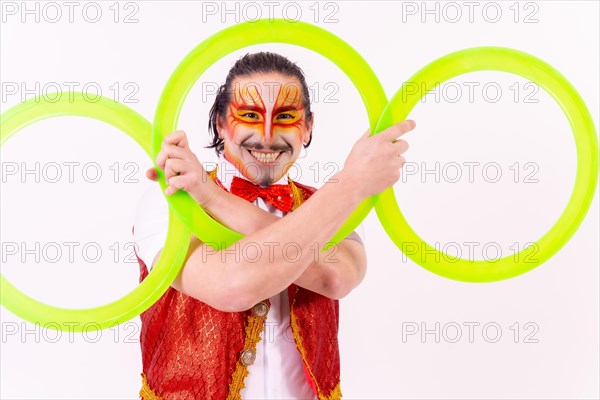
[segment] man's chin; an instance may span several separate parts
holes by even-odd
[[[272,164],[264,164],[258,163],[254,161],[249,163],[244,166],[246,173],[245,175],[252,177],[254,182],[258,182],[261,186],[267,186],[277,181],[284,175],[283,170],[280,162],[276,162]]]
[[[282,175],[281,175],[277,173],[271,173],[271,171],[264,171],[266,172],[262,175],[257,177],[256,181],[257,181],[259,186],[263,186],[264,187],[272,185],[280,179]],[[281,171],[276,171],[279,172]]]

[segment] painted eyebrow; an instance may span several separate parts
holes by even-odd
[[[244,104],[236,105],[232,105],[232,107],[234,107],[239,110],[246,110],[258,112],[262,114],[266,113],[265,112],[264,108],[258,105],[253,104],[253,105],[242,103]]]
[[[299,111],[303,109],[303,107],[299,107],[292,105],[287,105],[285,106],[280,106],[274,109],[273,111],[273,115],[276,115],[283,112],[288,111]]]

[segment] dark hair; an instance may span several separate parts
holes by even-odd
[[[215,101],[210,111],[208,127],[213,142],[205,148],[214,148],[219,157],[224,148],[224,142],[219,137],[217,129],[217,117],[224,118],[232,96],[232,81],[238,77],[249,76],[258,73],[268,73],[275,72],[287,76],[297,78],[301,85],[302,89],[302,99],[306,121],[312,119],[312,112],[310,108],[310,99],[309,92],[303,71],[295,64],[279,54],[267,52],[258,52],[260,53],[247,54],[238,60],[230,70],[223,85],[221,85],[217,93]],[[304,146],[305,149],[309,146],[312,140],[312,130],[308,141]]]

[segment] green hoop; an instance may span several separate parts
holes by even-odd
[[[426,93],[422,88],[433,89],[437,85],[459,75],[477,71],[501,71],[515,74],[535,82],[549,93],[558,103],[569,121],[575,139],[578,159],[576,181],[568,204],[554,226],[536,242],[535,260],[527,260],[527,252],[531,251],[530,247],[494,261],[455,259],[451,262],[446,261],[436,262],[427,258],[446,260],[445,254],[430,246],[413,231],[400,211],[392,187],[374,197],[375,208],[379,219],[387,233],[400,250],[406,253],[406,244],[416,245],[417,249],[407,254],[410,259],[428,270],[443,277],[466,282],[489,282],[511,278],[529,271],[549,259],[570,239],[585,217],[594,196],[598,175],[598,139],[592,118],[584,102],[576,90],[564,76],[545,62],[529,54],[512,49],[499,47],[477,47],[454,52],[432,62],[412,76],[395,95],[385,109],[377,126],[377,132],[405,118]],[[409,86],[418,88],[417,92],[406,92]]]
[[[0,304],[18,316],[32,323],[41,325],[50,329],[70,331],[89,331],[109,328],[115,325],[128,321],[147,309],[163,295],[178,274],[187,253],[190,235],[189,231],[170,211],[169,218],[168,236],[162,253],[156,265],[139,285],[129,293],[116,301],[95,308],[79,309],[70,309],[51,306],[35,300],[19,290],[0,274]],[[33,98],[11,108],[0,116],[0,147],[15,134],[27,126],[44,119],[62,116],[80,116],[94,119],[107,123],[124,132],[141,146],[150,157],[151,127],[149,122],[134,110],[105,97],[100,97],[99,101],[91,103],[80,92],[68,93],[73,97],[61,96],[57,102],[46,102],[43,97]]]
[[[218,32],[201,43],[191,51],[177,67],[169,79],[162,93],[155,115],[153,130],[153,159],[159,153],[164,137],[177,129],[178,118],[188,93],[202,74],[218,60],[234,51],[252,45],[268,43],[285,43],[299,46],[315,51],[335,63],[351,80],[359,92],[367,110],[371,131],[374,132],[375,125],[387,102],[385,93],[379,81],[368,64],[351,46],[335,35],[319,27],[301,22],[291,23],[281,19],[241,23]],[[241,238],[241,234],[224,226],[210,217],[191,197],[187,192],[181,190],[172,195],[165,196],[174,212],[197,237],[204,242],[213,244],[218,243],[217,248],[225,248]],[[373,201],[369,198],[362,202],[333,237],[325,248],[330,247],[344,238],[355,229],[371,210]],[[162,190],[167,189],[163,171],[155,165]]]

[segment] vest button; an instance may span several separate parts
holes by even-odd
[[[253,314],[254,315],[258,317],[262,317],[266,316],[269,310],[269,309],[268,305],[264,302],[260,302],[253,306],[252,310]]]
[[[240,358],[242,363],[246,366],[252,365],[255,361],[256,355],[255,351],[251,349],[246,349],[248,350],[243,351]]]

